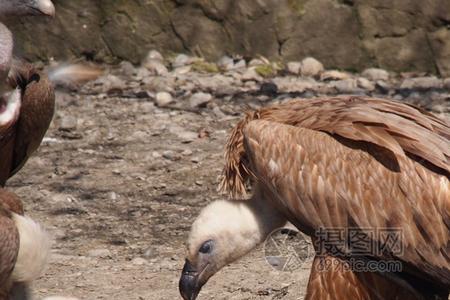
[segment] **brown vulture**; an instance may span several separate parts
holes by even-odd
[[[46,232],[36,223],[31,219],[23,215],[23,207],[21,201],[15,194],[0,188],[0,294],[0,300],[7,300],[11,299],[12,295],[23,294],[28,284],[39,276],[46,265],[50,251],[50,240]]]
[[[448,299],[450,287],[450,126],[448,122],[416,107],[400,102],[357,96],[343,96],[308,100],[295,100],[248,113],[235,127],[226,146],[226,163],[221,188],[235,198],[245,198],[247,182],[252,184],[253,196],[248,200],[220,201],[212,203],[204,208],[192,226],[188,239],[186,260],[179,283],[180,292],[184,299],[195,300],[202,286],[221,268],[246,254],[260,243],[275,229],[289,221],[315,241],[316,253],[305,299]],[[356,230],[368,237],[366,243],[374,246],[374,250],[360,255],[349,234],[341,234],[341,240],[319,237],[318,232],[339,228],[343,230]],[[377,269],[354,269],[353,261],[365,263],[395,263],[401,267],[395,270]],[[374,231],[399,231],[398,249],[382,234],[370,234]],[[326,260],[332,260],[336,266],[350,265],[350,268],[330,268],[323,270],[318,267]],[[326,242],[333,247],[320,247],[319,241]]]
[[[53,114],[54,106],[54,95],[52,87],[46,77],[28,64],[16,61],[12,58],[13,46],[13,38],[11,32],[0,22],[0,186],[4,186],[6,180],[21,168],[31,153],[37,149],[48,127]],[[50,248],[50,241],[44,230],[30,218],[23,216],[23,207],[21,201],[15,194],[0,188],[0,300],[19,299],[27,299],[27,284],[39,276],[46,264]],[[50,0],[0,0],[0,19],[5,16],[40,15],[54,15],[54,6]]]
[[[47,76],[35,69],[32,65],[12,59],[13,40],[11,32],[0,22],[0,82],[0,127],[0,186],[4,186],[6,180],[18,171],[23,165],[31,154],[37,149],[41,142],[53,116],[55,101],[54,90]],[[48,0],[0,0],[0,16],[17,15],[48,15],[53,16],[55,12],[52,2]]]

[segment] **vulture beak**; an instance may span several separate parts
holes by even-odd
[[[185,264],[182,271],[181,277],[179,283],[179,287],[180,293],[184,300],[195,300],[197,297],[204,283],[199,282],[199,273],[189,260],[186,260]]]
[[[34,9],[38,10],[41,13],[48,16],[53,17],[55,16],[55,8],[51,0],[36,0]]]

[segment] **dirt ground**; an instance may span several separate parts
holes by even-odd
[[[184,260],[184,245],[190,225],[201,208],[211,201],[222,198],[216,190],[222,164],[223,147],[229,130],[240,116],[232,113],[218,117],[209,108],[191,112],[181,109],[157,108],[151,100],[100,95],[81,95],[60,91],[57,96],[57,111],[52,125],[42,146],[21,172],[9,181],[8,187],[22,197],[28,214],[46,226],[54,238],[51,262],[44,275],[34,284],[33,289],[37,299],[53,295],[73,296],[83,299],[181,299],[178,292],[178,280]],[[273,270],[265,261],[260,247],[243,259],[222,270],[204,288],[198,299],[303,299],[309,271],[310,261],[293,273]],[[242,111],[242,105],[228,104],[235,111]]]
[[[208,112],[196,113],[157,108],[149,101],[92,96],[77,96],[61,93],[57,96],[58,106],[54,121],[41,148],[21,172],[10,181],[8,186],[22,197],[28,214],[46,226],[54,237],[53,254],[46,274],[33,286],[38,298],[50,295],[67,295],[88,299],[178,299],[178,280],[184,260],[184,244],[190,225],[200,209],[208,202],[222,198],[215,190],[222,165],[222,153],[227,131],[236,121],[237,117],[226,117],[219,121]],[[199,299],[253,299],[289,295],[286,299],[301,299],[307,278],[308,268],[295,273],[276,272],[265,262],[261,249],[243,260],[222,271],[205,287]],[[76,125],[70,130],[65,129],[64,118],[75,117]],[[190,139],[188,133],[206,132],[210,137]]]

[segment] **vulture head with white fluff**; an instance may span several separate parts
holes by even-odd
[[[41,16],[42,15],[54,17],[55,13],[55,8],[51,0],[0,0],[0,16],[5,15],[14,15],[18,16],[31,15]]]
[[[204,208],[192,226],[188,239],[186,260],[179,283],[180,293],[185,300],[195,300],[204,284],[216,273],[226,265],[235,261],[245,255],[263,241],[271,231],[285,224],[285,219],[279,215],[270,207],[261,205],[256,201],[216,201]]]

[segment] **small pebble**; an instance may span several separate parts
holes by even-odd
[[[106,249],[95,249],[88,251],[87,256],[92,257],[97,257],[102,258],[111,257],[111,253],[110,250]]]
[[[203,107],[207,105],[206,104],[212,100],[212,95],[208,93],[199,92],[192,95],[189,101],[190,107],[193,108]]]
[[[158,92],[156,95],[156,105],[159,107],[166,107],[173,102],[173,99],[170,93],[166,92]]]

